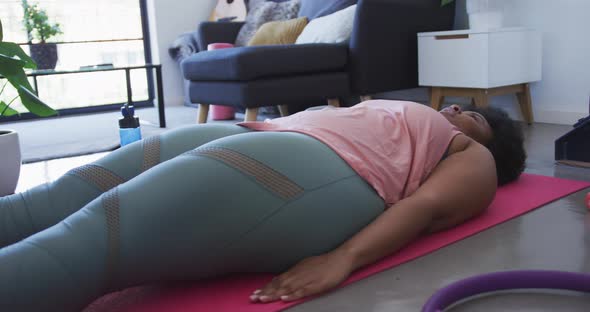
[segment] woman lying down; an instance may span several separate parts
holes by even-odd
[[[239,272],[272,272],[278,274],[271,282],[254,290],[250,298],[253,302],[291,301],[333,289],[354,271],[393,253],[420,235],[453,227],[481,213],[492,202],[497,186],[517,179],[524,167],[525,155],[521,130],[504,112],[493,109],[476,109],[464,111],[456,104],[438,112],[426,106],[412,102],[373,100],[348,108],[329,108],[301,113],[264,122],[247,122],[236,125],[196,125],[170,131],[124,147],[91,164],[71,170],[55,182],[39,186],[23,193],[0,197],[0,311],[79,311],[102,294],[140,284],[176,280],[193,280]]]

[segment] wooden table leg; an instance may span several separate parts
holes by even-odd
[[[430,90],[430,105],[434,110],[439,111],[441,108],[442,104],[444,100],[444,96],[442,94],[442,88],[440,87],[431,87]]]
[[[488,95],[487,90],[483,89],[478,89],[473,99],[474,99],[476,107],[480,108],[484,108],[488,107],[489,103],[489,99]]]
[[[360,97],[360,101],[362,102],[371,100],[372,98],[372,96],[370,95],[361,95]]]
[[[534,120],[532,108],[532,101],[530,91],[530,87],[528,83],[523,85],[523,91],[516,94],[523,117],[527,124],[531,125]]]
[[[433,87],[430,88],[430,105],[433,109],[440,110],[445,96],[462,97],[467,97],[471,98],[471,104],[479,108],[485,108],[489,106],[490,97],[495,96],[509,94],[516,94],[523,117],[523,118],[529,125],[534,121],[533,114],[530,87],[528,83],[519,84],[497,87],[488,89],[472,88]]]
[[[340,102],[339,98],[334,98],[326,100],[328,101],[328,105],[335,107],[340,107]]]

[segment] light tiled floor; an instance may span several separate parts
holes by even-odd
[[[502,224],[423,257],[368,278],[291,309],[288,311],[339,311],[388,311],[419,311],[422,305],[436,289],[456,280],[480,273],[511,269],[554,269],[590,273],[590,215],[583,202],[583,197],[590,190],[584,190],[549,204],[523,216]],[[590,294],[552,292],[548,293],[534,293],[512,292],[511,294],[486,296],[458,306],[451,311],[590,311]],[[568,131],[571,127],[542,124],[536,124],[526,129],[528,158],[526,172],[571,179],[590,181],[590,169],[579,168],[555,165],[553,159],[553,143],[556,138]],[[37,184],[53,180],[71,168],[93,161],[105,154],[97,154],[86,156],[55,160],[24,165],[18,191],[24,190]]]
[[[37,185],[56,180],[58,178],[69,170],[76,167],[92,162],[106,155],[108,153],[98,153],[89,155],[76,157],[57,159],[47,161],[25,164],[21,168],[20,178],[17,186],[16,193],[21,192],[31,188]]]

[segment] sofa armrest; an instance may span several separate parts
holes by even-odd
[[[440,0],[359,0],[352,34],[350,42],[350,63],[351,85],[353,94],[366,95],[391,90],[412,88],[418,86],[418,68],[417,33],[422,32],[452,29],[454,21],[454,5],[440,6]]]
[[[234,43],[237,36],[244,22],[203,22],[199,24],[198,31],[198,38],[199,50],[202,51],[208,50],[207,49],[208,44],[215,43]]]

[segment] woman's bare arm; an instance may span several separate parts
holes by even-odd
[[[422,233],[440,230],[460,223],[480,213],[492,202],[496,189],[496,177],[494,160],[486,148],[462,135],[458,135],[454,140],[450,150],[452,154],[438,165],[426,181],[414,194],[392,206],[366,227],[332,252],[305,259],[284,273],[276,277],[262,289],[255,291],[251,297],[251,301],[268,302],[279,300],[291,301],[330,290],[338,285],[348,277],[351,272],[363,266],[374,262],[398,250]]]
[[[465,145],[464,149],[453,154],[439,164],[426,181],[415,193],[392,206],[369,225],[346,242],[335,251],[351,258],[353,270],[374,262],[396,251],[422,233],[436,231],[448,228],[463,222],[485,210],[493,199],[496,189],[497,182],[493,157],[487,149],[474,141],[468,140]]]

